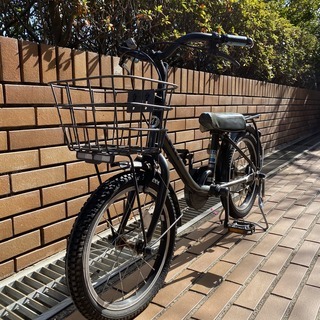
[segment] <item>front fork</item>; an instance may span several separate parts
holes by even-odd
[[[159,176],[159,192],[158,192],[154,210],[153,212],[152,219],[150,225],[146,234],[146,242],[144,243],[149,243],[151,240],[164,207],[168,193],[170,180],[169,173],[169,169],[168,164],[165,158],[162,154],[159,154],[158,159],[159,168],[161,173]],[[140,217],[142,220],[142,216],[140,212]]]
[[[159,183],[157,196],[155,201],[155,205],[150,224],[147,231],[146,229],[144,221],[143,203],[141,203],[140,195],[141,180],[143,176],[143,188],[148,188],[149,183],[152,181],[156,174],[156,168],[154,167],[155,163],[151,164],[151,161],[146,161],[150,166],[142,170],[144,161],[141,158],[139,161],[135,161],[130,157],[131,164],[126,168],[130,168],[133,175],[134,186],[134,190],[129,192],[127,196],[126,203],[120,224],[116,232],[113,230],[112,235],[109,236],[109,240],[116,246],[124,247],[125,246],[130,247],[138,253],[149,253],[153,250],[147,245],[150,243],[166,201],[168,195],[169,185],[169,170],[167,162],[163,155],[159,154],[157,162],[162,174],[157,175]],[[137,204],[137,208],[140,220],[140,226],[143,237],[143,239],[139,239],[134,243],[128,242],[125,237],[127,225],[131,215],[135,203]],[[109,216],[110,222],[112,218]]]

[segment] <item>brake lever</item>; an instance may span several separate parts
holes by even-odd
[[[135,38],[128,38],[122,43],[118,50],[121,55],[119,63],[119,66],[126,70],[128,73],[129,75],[130,73],[130,71],[126,64],[128,60],[130,60],[134,61],[134,58],[132,57],[129,58],[126,54],[128,51],[137,49],[137,45],[135,40],[133,39]]]

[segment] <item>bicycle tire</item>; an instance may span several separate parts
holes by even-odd
[[[251,168],[249,162],[228,142],[222,144],[219,156],[217,160],[216,181],[221,182],[229,182],[237,178],[243,177],[252,172],[253,172],[253,168]],[[253,181],[250,183],[240,183],[229,188],[229,195],[221,195],[221,201],[225,210],[229,209],[229,215],[235,219],[240,219],[245,217],[250,211],[255,201],[258,191],[257,181]],[[237,145],[251,160],[257,168],[259,165],[259,157],[257,153],[257,141],[251,127],[247,127],[246,133],[239,133],[233,134],[232,138]]]
[[[120,209],[124,207],[125,203],[131,201],[133,204],[132,195],[134,191],[134,179],[132,174],[125,173],[115,176],[100,186],[91,196],[80,212],[72,231],[69,239],[66,262],[67,280],[71,296],[78,310],[88,319],[110,319],[125,320],[132,319],[144,310],[163,285],[170,266],[175,245],[176,228],[175,219],[175,209],[169,194],[167,198],[156,229],[153,242],[171,226],[174,225],[161,239],[154,243],[149,253],[137,253],[133,245],[141,240],[141,222],[136,214],[136,203],[126,229],[116,240],[120,240],[117,245],[108,237],[110,225],[102,218],[108,209],[114,220],[118,220]],[[140,201],[146,200],[143,207],[145,229],[147,226],[147,220],[153,212],[152,202],[156,199],[159,187],[159,180],[155,178],[146,188],[142,177],[138,176],[139,193]],[[117,226],[113,220],[113,228]]]

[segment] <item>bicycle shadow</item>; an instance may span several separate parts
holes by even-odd
[[[223,280],[223,275],[212,272],[211,271],[215,264],[219,262],[222,254],[242,240],[245,236],[234,233],[228,233],[220,223],[214,223],[201,230],[197,230],[193,233],[187,234],[177,242],[176,250],[166,281],[166,285],[179,282],[185,279],[181,274],[187,272],[187,277],[195,278],[190,283],[198,283],[198,280],[204,277],[205,281],[201,282],[203,286],[210,288],[220,285]],[[197,261],[206,254],[208,254],[214,259],[205,267],[204,265],[205,270],[196,271],[197,267],[196,264],[201,265],[201,261]]]

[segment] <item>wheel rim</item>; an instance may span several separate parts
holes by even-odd
[[[117,216],[126,202],[129,202],[128,193],[134,191],[134,186],[130,189],[124,190],[109,202],[110,205],[103,207],[97,215],[89,233],[93,234],[88,239],[85,245],[83,264],[85,281],[88,285],[88,290],[92,299],[98,303],[105,311],[101,312],[119,312],[131,307],[144,299],[153,288],[160,277],[167,258],[170,240],[165,237],[170,237],[170,233],[166,234],[161,240],[157,240],[168,219],[168,213],[164,208],[162,223],[158,224],[155,234],[152,240],[152,253],[148,254],[138,253],[135,246],[142,239],[141,224],[136,208],[136,204],[133,205],[134,209],[131,215],[126,231],[122,236],[117,238],[118,246],[113,245],[109,236],[111,233],[109,224],[105,222],[100,222],[106,220],[108,210],[112,216]],[[143,205],[144,222],[147,226],[153,211],[156,195],[153,189],[149,188],[144,191],[140,197],[141,204]],[[116,223],[117,219],[116,217],[113,223]],[[114,230],[118,226],[114,224]]]

